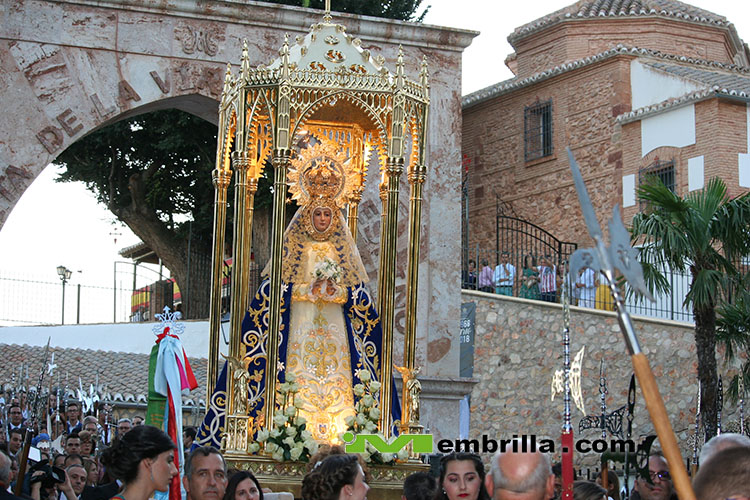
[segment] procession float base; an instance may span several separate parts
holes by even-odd
[[[297,498],[301,498],[301,482],[306,473],[307,463],[299,462],[278,462],[264,456],[232,455],[226,454],[225,458],[229,468],[251,471],[263,487],[267,487],[276,492],[290,492]],[[429,471],[429,465],[417,463],[399,463],[392,465],[372,465],[368,466],[373,481],[368,482],[370,489],[369,497],[381,500],[400,500],[402,495],[403,483],[406,477],[415,472],[422,471]]]

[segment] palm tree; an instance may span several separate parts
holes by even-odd
[[[734,264],[750,253],[750,192],[735,198],[728,197],[726,185],[720,178],[711,179],[702,190],[689,193],[684,199],[676,195],[657,178],[651,177],[638,190],[639,199],[647,204],[647,209],[633,218],[631,232],[632,241],[642,243],[640,254],[646,279],[657,292],[669,292],[669,284],[660,271],[664,266],[673,271],[690,272],[691,278],[690,286],[684,302],[686,308],[692,307],[695,324],[695,338],[698,366],[698,377],[701,383],[701,413],[704,417],[706,440],[715,435],[717,430],[717,390],[716,335],[717,306],[725,302],[732,292],[732,284],[738,281],[738,271]]]

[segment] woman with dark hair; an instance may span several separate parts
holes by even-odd
[[[483,463],[477,454],[459,452],[446,455],[441,458],[441,463],[439,483],[440,489],[436,495],[434,500],[480,500],[491,500],[484,484],[485,472]]]
[[[316,463],[312,471],[303,478],[301,492],[304,500],[362,500],[366,498],[369,487],[365,481],[365,477],[356,455],[330,455],[321,462]]]
[[[573,496],[574,500],[607,500],[606,490],[594,483],[587,481],[575,481],[573,484]]]
[[[151,426],[138,426],[127,433],[117,440],[102,454],[101,461],[111,475],[125,483],[122,491],[113,498],[117,500],[148,500],[156,490],[163,492],[168,491],[171,480],[179,472],[174,464],[174,452],[175,446],[169,436],[159,429]]]
[[[252,473],[245,471],[238,471],[230,477],[228,482],[223,500],[263,500],[263,493],[259,483]]]
[[[520,293],[520,297],[530,299],[537,300],[541,299],[539,284],[539,274],[538,269],[536,266],[536,259],[531,255],[525,255],[523,259],[523,266]]]

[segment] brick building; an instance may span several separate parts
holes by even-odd
[[[749,190],[750,183],[750,50],[726,18],[675,0],[583,0],[516,29],[508,38],[515,51],[505,61],[515,77],[463,97],[463,155],[468,168],[469,246],[496,250],[496,207],[502,206],[518,217],[538,225],[560,239],[586,245],[590,243],[571,178],[565,147],[570,145],[580,165],[600,221],[604,224],[616,202],[622,206],[626,226],[638,209],[635,191],[646,172],[657,172],[680,195],[702,188],[709,177],[722,176],[732,196]]]

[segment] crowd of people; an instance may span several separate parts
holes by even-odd
[[[471,258],[468,262],[468,267],[462,274],[462,289],[473,289],[508,296],[517,296],[523,298],[548,302],[560,302],[562,298],[562,286],[568,282],[562,272],[562,268],[556,265],[551,255],[538,256],[530,254],[523,255],[519,260],[521,267],[520,274],[512,262],[510,252],[504,251],[499,255],[499,262],[493,269],[485,258],[481,262],[481,269],[477,270],[476,261]],[[583,268],[571,286],[569,299],[571,304],[581,307],[594,308],[605,310],[614,310],[614,306],[608,287],[591,268]]]
[[[0,437],[0,500],[147,500],[179,483],[175,453],[176,445],[162,430],[144,424],[142,417],[122,418],[116,424],[104,425],[94,416],[80,417],[80,404],[69,400],[62,412],[49,412],[48,424],[41,423],[32,442],[36,454],[24,450],[26,428],[36,425],[20,401],[14,398],[7,407]],[[551,455],[537,451],[521,437],[490,458],[471,453],[458,452],[442,456],[438,475],[420,471],[407,477],[403,483],[402,500],[549,500],[562,498],[561,464],[551,464]],[[248,470],[231,470],[218,449],[205,446],[195,448],[183,457],[184,472],[181,483],[184,500],[262,500],[272,495],[273,484],[262,485]],[[750,437],[724,433],[710,440],[701,448],[699,469],[692,481],[699,500],[750,499]],[[342,446],[323,444],[310,459],[301,486],[302,500],[365,500],[369,492],[370,472],[361,455],[347,454]],[[658,451],[648,458],[648,477],[637,477],[628,498],[638,500],[669,500],[677,499],[666,460]],[[605,490],[600,481],[574,481],[573,500],[619,500],[627,485],[610,469]],[[183,430],[184,449],[189,450],[195,437],[195,428]],[[49,422],[55,422],[50,434],[46,432]]]

